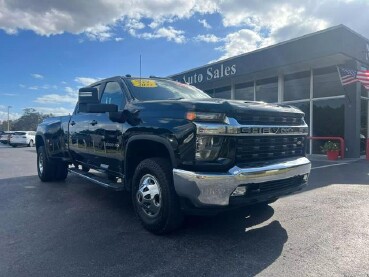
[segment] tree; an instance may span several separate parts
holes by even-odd
[[[37,127],[38,124],[44,119],[51,116],[51,114],[48,115],[37,112],[35,109],[31,108],[25,108],[24,111],[23,115],[18,119],[14,121],[10,121],[11,130],[13,131],[18,130],[31,131],[35,131]],[[0,126],[0,130],[7,130],[7,121],[3,121],[1,125]]]

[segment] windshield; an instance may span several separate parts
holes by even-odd
[[[184,84],[170,80],[160,79],[153,79],[141,78],[143,79],[136,78],[126,79],[126,83],[133,97],[137,99],[142,101],[159,100],[169,100],[192,99],[196,99],[211,98],[206,93],[190,85]]]

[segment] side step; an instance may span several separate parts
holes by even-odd
[[[97,176],[97,175],[74,168],[68,168],[68,171],[88,180],[93,182],[99,185],[107,188],[112,189],[116,191],[121,191],[125,189],[124,185],[123,183],[119,183],[111,182],[107,179]]]

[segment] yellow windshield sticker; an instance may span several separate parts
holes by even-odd
[[[141,87],[150,88],[157,87],[157,82],[156,84],[155,80],[139,79],[133,79],[135,80],[131,80],[131,81],[133,85],[133,86],[137,87]]]

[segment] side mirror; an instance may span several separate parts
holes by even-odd
[[[89,87],[85,87],[87,88],[83,88],[79,89],[78,102],[78,111],[81,112],[88,112],[87,109],[87,105],[90,104],[98,104],[99,102],[98,96],[98,92],[97,88]]]
[[[98,92],[97,88],[91,87],[87,87],[79,89],[79,96],[78,98],[79,104],[87,104],[89,103],[94,104],[98,104],[99,102],[98,96]]]

